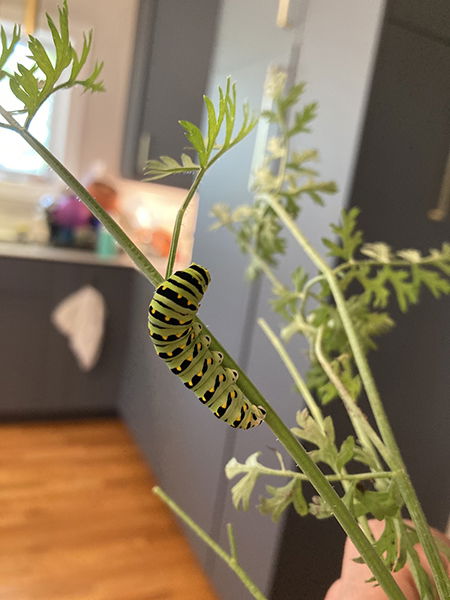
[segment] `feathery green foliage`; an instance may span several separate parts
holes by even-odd
[[[273,198],[291,219],[298,219],[302,200],[307,197],[323,205],[324,195],[336,192],[334,183],[321,180],[317,171],[309,164],[318,157],[315,150],[291,152],[289,146],[291,136],[309,131],[309,126],[316,113],[316,105],[311,103],[290,117],[289,113],[304,92],[304,85],[296,85],[284,94],[282,80],[278,79],[272,87],[275,108],[262,114],[278,129],[278,134],[269,141],[266,158],[254,178],[254,204],[240,206],[232,210],[223,205],[215,206],[213,213],[217,220],[215,227],[224,226],[233,233],[242,250],[250,255],[250,274],[266,273],[273,284],[272,307],[284,320],[280,336],[287,342],[299,334],[308,341],[311,364],[307,377],[308,388],[324,406],[345,394],[346,407],[355,404],[362,393],[362,384],[340,311],[332,299],[329,283],[322,274],[311,276],[300,266],[292,273],[290,287],[279,281],[272,270],[279,255],[285,252],[286,245],[282,223],[268,201]],[[337,262],[334,272],[345,298],[348,313],[364,354],[375,349],[377,338],[391,330],[395,323],[389,313],[390,300],[394,298],[403,312],[416,303],[425,288],[436,297],[449,292],[450,252],[448,244],[424,256],[414,249],[395,251],[383,243],[365,243],[363,233],[358,227],[359,208],[351,208],[342,212],[341,222],[331,226],[332,238],[323,240],[329,256]],[[380,457],[366,441],[350,435],[339,444],[336,439],[331,416],[317,418],[321,411],[316,410],[314,418],[308,409],[297,412],[297,426],[291,430],[309,449],[309,458],[333,472],[343,488],[342,500],[357,519],[375,518],[386,521],[384,533],[375,545],[389,570],[399,570],[408,558],[417,560],[411,533],[404,529],[402,518],[403,501],[394,476],[378,479],[376,473],[380,466]],[[308,513],[322,519],[332,516],[331,508],[317,495],[306,500],[298,473],[288,474],[282,466],[278,475],[285,474],[290,480],[281,486],[266,486],[266,495],[259,499],[258,508],[276,521],[291,504],[300,515]],[[255,453],[242,465],[233,459],[226,468],[227,478],[242,477],[231,489],[235,507],[248,508],[255,485],[260,477],[276,475],[257,460],[261,453]],[[345,478],[358,462],[365,465],[374,476],[350,481]],[[420,571],[416,578],[426,597],[430,588],[429,580]],[[329,370],[335,375],[332,382],[329,376]],[[320,339],[320,357],[316,348]],[[329,365],[325,372],[323,360]]]
[[[32,63],[29,68],[19,63],[16,70],[13,74],[7,73],[11,90],[17,99],[23,104],[23,108],[19,112],[26,115],[25,127],[28,128],[34,116],[45,101],[58,90],[81,86],[84,90],[93,92],[105,90],[99,78],[104,63],[96,63],[88,77],[80,78],[80,73],[87,61],[92,47],[92,31],[84,35],[83,46],[80,55],[75,51],[70,39],[69,24],[69,12],[66,0],[64,0],[62,7],[58,7],[59,19],[59,27],[47,13],[47,21],[51,34],[53,45],[52,50],[48,52],[42,42],[30,34],[28,41],[28,46]],[[2,56],[9,57],[15,44],[19,38],[19,31],[15,28],[11,45],[7,47],[6,38],[2,30]],[[5,64],[0,62],[1,67]]]
[[[16,25],[15,24],[9,44],[6,32],[3,26],[0,27],[1,50],[0,59],[0,80],[9,74],[4,70],[5,65],[12,54],[16,45],[20,40],[20,26]]]
[[[145,181],[151,181],[163,178],[176,173],[191,174],[201,170],[205,171],[226,152],[246,137],[254,129],[258,119],[252,115],[247,104],[243,104],[243,112],[242,123],[236,132],[237,112],[236,85],[228,78],[224,89],[219,86],[219,99],[217,111],[212,101],[207,95],[203,96],[207,114],[207,131],[204,136],[198,126],[186,120],[180,120],[179,123],[184,130],[186,138],[190,145],[189,149],[194,152],[198,161],[198,165],[188,154],[182,154],[180,161],[166,156],[148,161],[145,170]]]

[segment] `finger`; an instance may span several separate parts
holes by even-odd
[[[364,564],[357,563],[353,560],[359,557],[359,553],[351,541],[348,538],[345,544],[340,584],[335,586],[339,594],[335,600],[357,600],[363,598],[366,600],[387,600],[387,596],[380,586],[376,586],[372,583],[366,582],[373,577],[369,568]],[[400,588],[409,600],[420,600],[411,575],[406,567],[395,573],[392,574]],[[377,540],[381,534],[384,526],[383,522],[374,521],[370,521],[369,525]]]

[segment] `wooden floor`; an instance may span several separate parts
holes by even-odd
[[[217,600],[169,512],[151,492],[154,482],[121,422],[109,419],[80,422],[42,424],[0,425],[0,600]]]

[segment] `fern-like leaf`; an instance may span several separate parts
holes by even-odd
[[[199,170],[201,167],[193,162],[190,156],[186,154],[181,154],[181,163],[168,156],[161,156],[159,160],[151,160],[147,162],[145,170],[145,176],[144,181],[154,181],[168,176],[174,174],[192,174]]]

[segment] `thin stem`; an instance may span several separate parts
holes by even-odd
[[[319,363],[330,381],[336,388],[342,400],[352,422],[352,424],[359,438],[370,453],[379,468],[380,464],[377,454],[373,451],[373,444],[385,459],[387,456],[387,450],[381,440],[368,422],[366,417],[340,379],[335,372],[332,366],[326,358],[323,352],[321,343],[322,339],[323,329],[321,326],[317,332],[314,350]]]
[[[311,414],[323,433],[324,431],[324,418],[321,409],[315,400],[298,370],[278,337],[263,318],[257,320],[260,327],[261,327],[289,372],[295,384],[298,388]]]
[[[362,347],[359,340],[337,279],[333,271],[313,247],[276,199],[268,196],[267,201],[315,265],[324,275],[329,284],[332,293],[357,366],[377,425],[389,453],[388,463],[391,469],[401,471],[398,477],[397,482],[405,503],[415,524],[418,536],[431,567],[440,599],[447,600],[450,596],[450,581],[441,562],[437,548],[432,536],[425,516],[410,479],[384,408],[372,374]]]
[[[354,267],[373,266],[384,266],[387,264],[391,266],[406,267],[411,267],[411,264],[432,264],[438,260],[440,260],[432,256],[422,257],[416,263],[412,263],[408,261],[400,259],[393,259],[386,262],[378,261],[374,259],[360,260],[354,260],[347,262],[341,264],[332,269],[333,273],[338,274],[346,270]]]
[[[0,122],[0,128],[3,128],[11,131],[15,131],[15,129],[11,126],[7,124],[3,123]]]
[[[222,547],[218,544],[197,524],[159,487],[154,487],[153,491],[186,525],[220,557],[238,577],[244,585],[256,600],[267,600],[267,599],[237,561],[235,551],[231,555],[224,551]]]
[[[230,548],[231,558],[236,562],[238,561],[237,556],[237,549],[234,534],[233,528],[231,523],[227,523],[227,534]]]
[[[310,290],[315,284],[320,282],[324,280],[324,277],[321,273],[308,281],[305,285],[302,291],[303,296],[302,301],[300,307],[300,312],[305,320],[305,313],[306,303],[309,297],[314,297]]]
[[[206,171],[206,168],[201,168],[198,172],[193,183],[190,188],[182,206],[178,210],[174,226],[171,243],[167,265],[165,279],[167,280],[172,273],[176,257],[176,255],[183,218],[186,211]]]
[[[375,479],[384,479],[393,477],[396,473],[389,471],[375,471],[371,472],[368,472],[352,474],[347,473],[327,475],[324,477],[330,482],[338,482],[343,480],[350,481],[361,481]],[[280,477],[286,477],[292,479],[297,479],[303,481],[307,481],[308,479],[304,473],[299,473],[295,471],[285,469],[283,470],[269,468],[259,464],[258,467],[251,466],[247,468],[242,467],[242,472],[250,472],[255,470],[259,473],[257,474]]]

